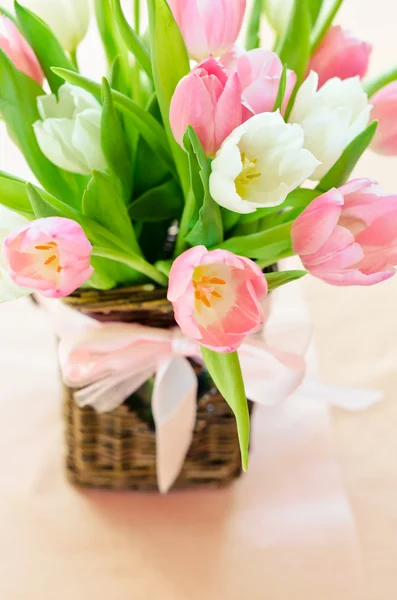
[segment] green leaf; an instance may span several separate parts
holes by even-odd
[[[285,97],[287,81],[287,76],[288,68],[286,64],[285,63],[280,79],[278,93],[276,99],[275,104],[273,108],[273,112],[280,111],[282,110],[284,98]]]
[[[262,13],[264,9],[264,0],[253,0],[250,14],[248,22],[246,35],[245,42],[245,46],[246,50],[257,49],[260,45],[260,31],[261,19]]]
[[[370,125],[353,140],[347,147],[339,159],[327,174],[322,178],[316,189],[325,192],[334,187],[339,187],[347,182],[354,168],[362,155],[371,143],[376,131],[378,122],[374,120]]]
[[[36,82],[14,67],[12,63],[4,52],[0,50],[0,112],[7,126],[8,131],[13,140],[23,152],[25,159],[33,173],[40,183],[50,194],[59,195],[67,202],[76,206],[80,204],[85,178],[59,169],[42,154],[37,142],[32,125],[40,118],[36,105],[37,97],[44,94],[43,90]]]
[[[293,12],[287,29],[281,42],[278,51],[279,56],[283,64],[286,64],[288,68],[294,70],[297,76],[297,87],[302,82],[305,77],[311,53],[310,43],[311,25],[310,13],[308,9],[308,0],[295,0]]]
[[[269,291],[291,282],[299,279],[306,275],[308,271],[302,270],[292,270],[288,271],[270,273],[266,273],[265,275],[268,285]]]
[[[129,204],[131,198],[132,188],[132,181],[133,175],[129,149],[122,125],[121,120],[114,107],[111,91],[107,81],[104,77],[102,90],[103,94],[103,106],[101,122],[101,146],[109,169],[111,173],[120,183],[123,198],[125,203]]]
[[[218,389],[234,413],[236,420],[243,470],[246,471],[248,467],[248,458],[250,431],[250,422],[248,406],[240,364],[237,352],[227,353],[220,354],[201,346],[201,352],[208,371]]]
[[[394,67],[389,70],[383,73],[379,76],[371,80],[364,83],[364,89],[370,99],[376,92],[377,92],[389,84],[397,80],[397,67]]]
[[[136,161],[136,157],[138,141],[140,138],[139,134],[133,122],[124,114],[119,111],[124,131],[127,138],[131,165],[134,165]],[[110,69],[109,80],[110,88],[122,93],[126,93],[125,83],[123,79],[121,68],[121,58],[119,54],[113,62]],[[134,178],[132,175],[131,184],[131,190],[134,186]],[[158,159],[162,166],[165,168],[162,162]]]
[[[223,239],[223,227],[222,218],[219,205],[211,198],[209,187],[209,179],[211,171],[209,163],[201,144],[196,134],[192,128],[188,126],[187,133],[191,146],[190,158],[193,160],[193,153],[197,163],[202,184],[204,195],[197,222],[185,238],[186,241],[192,246],[200,244],[210,247],[220,244]]]
[[[145,192],[160,185],[170,178],[170,172],[164,163],[142,137],[140,137],[137,148],[134,172],[134,193],[137,198]],[[156,96],[153,95],[148,104],[146,110],[162,125],[161,115]]]
[[[45,199],[37,189],[31,184],[27,182],[26,187],[26,192],[28,197],[35,216],[37,218],[45,218],[54,216],[61,217],[66,217],[68,212],[66,207],[64,212],[52,205],[49,199]],[[73,211],[68,214],[73,216]],[[69,216],[66,218],[71,218]]]
[[[0,171],[0,203],[8,208],[25,216],[30,217],[34,215],[26,190],[26,182],[10,174]]]
[[[116,281],[107,271],[106,264],[111,265],[110,261],[96,257],[91,257],[90,265],[94,268],[94,272],[86,284],[87,287],[91,287],[96,289],[105,290],[111,289],[117,285]]]
[[[242,215],[240,218],[238,227],[244,224],[248,224],[271,216],[273,217],[278,215],[277,218],[284,222],[284,219],[289,220],[292,219],[287,218],[288,212],[292,209],[301,207],[305,207],[314,199],[319,195],[319,191],[303,188],[297,188],[290,193],[282,204],[278,206],[258,209],[254,212],[246,215]]]
[[[114,10],[114,16],[122,38],[126,46],[136,58],[144,70],[151,79],[153,78],[150,55],[142,41],[129,24],[123,12],[120,0],[113,0]]]
[[[45,22],[28,9],[15,2],[15,11],[19,26],[24,36],[34,51],[39,61],[53,94],[57,92],[60,86],[64,83],[62,79],[55,74],[51,69],[53,65],[71,70],[75,70],[73,65],[66,55],[61,45],[58,40]]]
[[[236,226],[241,216],[240,214],[229,210],[225,208],[221,207],[221,213],[222,217],[223,229],[225,233],[228,232]]]
[[[189,169],[186,155],[183,150],[175,140],[169,122],[169,114],[171,101],[176,87],[179,82],[190,70],[189,60],[183,38],[179,28],[168,5],[166,0],[148,0],[148,7],[150,38],[152,64],[155,87],[164,125],[183,191],[186,198],[189,187]]]
[[[183,199],[179,185],[172,179],[146,192],[131,204],[129,208],[129,214],[132,220],[139,220],[147,222],[151,222],[164,221],[172,219],[179,219],[183,208]]]
[[[185,205],[179,227],[179,232],[176,243],[175,251],[175,255],[182,253],[187,246],[186,237],[190,229],[192,229],[199,219],[199,212],[202,208],[205,194],[203,183],[200,172],[201,168],[195,152],[194,144],[197,144],[197,137],[192,127],[188,126],[183,139],[183,143],[188,157],[190,186],[189,191],[185,199]]]
[[[239,255],[251,258],[262,258],[266,251],[266,246],[274,244],[290,242],[290,232],[292,224],[293,223],[289,222],[268,230],[249,235],[233,237],[222,243],[219,247]]]
[[[290,255],[292,252],[291,240],[289,238],[284,240],[274,242],[270,242],[263,246],[251,251],[250,254],[251,258],[260,259],[262,263],[269,265],[276,263],[280,258],[286,255]]]
[[[161,260],[156,262],[155,264],[156,268],[168,278],[173,263],[173,259],[170,259],[166,260]]]
[[[313,54],[320,44],[333,22],[335,17],[339,10],[344,0],[333,0],[326,11],[322,11],[321,15],[316,24],[313,30],[311,37],[311,51]]]
[[[122,91],[129,94],[130,88],[130,83],[129,79],[130,71],[127,49],[124,44],[114,18],[112,7],[112,0],[94,0],[95,14],[99,32],[104,46],[106,56],[109,66],[113,64],[117,56],[119,56],[122,79]]]
[[[161,158],[172,174],[176,176],[175,167],[169,148],[164,129],[154,117],[126,96],[115,90],[111,90],[113,101],[115,106],[129,117],[134,124],[136,128],[149,145],[157,154]],[[70,83],[78,86],[96,95],[101,92],[101,86],[95,82],[76,73],[63,69],[53,68],[53,71]]]
[[[100,170],[94,170],[90,181],[83,196],[83,213],[100,224],[112,233],[135,252],[139,254],[140,250],[136,239],[134,230],[129,217],[127,208],[119,193],[118,187],[115,183],[114,179],[105,172]]]
[[[314,27],[316,23],[322,8],[323,0],[308,0],[308,7],[310,14],[311,19],[312,27]]]

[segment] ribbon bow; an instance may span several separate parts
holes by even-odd
[[[137,324],[113,323],[100,323],[66,307],[58,305],[58,332],[60,336],[59,355],[63,379],[66,385],[76,389],[73,396],[80,407],[90,405],[99,412],[111,411],[121,404],[155,374],[155,381],[152,396],[152,410],[156,431],[156,464],[158,485],[161,492],[166,494],[179,474],[191,443],[196,418],[197,378],[188,358],[201,361],[199,347],[184,337],[179,328],[163,329],[147,327]],[[251,400],[263,405],[272,405],[287,398],[303,382],[306,366],[304,357],[310,343],[311,333],[306,320],[300,317],[294,322],[291,312],[288,323],[277,318],[277,304],[271,314],[269,301],[265,304],[266,326],[261,335],[247,339],[240,348],[239,353],[247,396]],[[362,408],[379,401],[379,392],[361,390],[356,392],[306,379],[303,386],[306,395],[326,398],[330,403],[350,409]]]

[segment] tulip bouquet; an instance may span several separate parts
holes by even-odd
[[[0,171],[1,234],[0,293],[2,301],[34,292],[52,298],[66,297],[82,286],[103,290],[146,283],[167,289],[177,322],[184,335],[201,347],[202,356],[211,376],[236,415],[243,465],[248,465],[249,415],[237,350],[246,337],[259,331],[265,322],[261,303],[269,290],[310,274],[334,285],[371,285],[392,277],[397,260],[397,196],[386,196],[371,179],[349,180],[353,169],[368,145],[385,154],[397,153],[397,69],[363,83],[372,47],[332,23],[342,0],[266,0],[266,15],[276,31],[274,50],[260,48],[260,24],[265,12],[262,0],[253,0],[247,19],[245,47],[236,45],[246,11],[246,0],[146,0],[148,27],[144,27],[143,3],[135,0],[132,25],[119,0],[95,0],[95,15],[110,69],[100,84],[79,73],[76,49],[87,29],[89,14],[87,0],[19,0],[11,13],[0,10],[0,112],[11,138],[21,149],[36,180],[32,184]],[[298,253],[306,270],[264,273],[265,268]]]

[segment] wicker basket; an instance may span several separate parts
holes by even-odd
[[[65,408],[67,459],[66,465],[69,479],[82,486],[102,487],[116,489],[157,490],[156,467],[156,438],[150,411],[150,405],[135,394],[116,409],[108,413],[98,414],[91,407],[79,408],[73,400],[73,390],[65,389]],[[234,416],[203,367],[193,364],[199,380],[197,417],[192,443],[182,470],[173,488],[189,488],[199,486],[221,487],[237,477],[241,471],[241,460]],[[90,290],[78,291],[64,300],[70,306],[100,321],[134,322],[155,327],[170,327],[175,325],[172,308],[165,296],[165,291],[149,285],[132,288],[125,288],[101,292]]]

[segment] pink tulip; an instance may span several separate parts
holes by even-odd
[[[292,227],[291,235],[294,250],[300,257],[305,267],[312,275],[334,285],[372,285],[389,278],[396,272],[392,265],[397,265],[397,196],[383,196],[377,183],[368,179],[356,179],[338,189],[333,189],[314,200],[296,220]]]
[[[168,298],[173,304],[176,321],[185,335],[203,346],[218,352],[231,352],[237,349],[243,341],[245,337],[258,331],[263,325],[264,315],[260,302],[267,295],[267,282],[260,268],[252,261],[221,249],[209,251],[203,246],[196,246],[183,253],[174,261],[170,274],[168,293]]]
[[[391,83],[376,93],[370,100],[373,107],[371,114],[372,119],[379,121],[377,129],[371,147],[375,152],[385,155],[397,155],[397,81]]]
[[[210,58],[197,66],[178,83],[170,107],[170,122],[175,139],[181,144],[188,125],[193,127],[207,155],[213,156],[230,133],[253,114],[241,102],[241,83],[237,73],[230,76],[226,70],[217,60]]]
[[[44,296],[55,298],[67,296],[81,285],[86,282],[93,272],[90,262],[92,247],[80,225],[72,220],[56,217],[49,217],[36,220],[14,230],[5,238],[3,249],[10,276],[17,285],[35,290]]]
[[[233,45],[237,39],[242,25],[247,0],[167,0],[185,41],[189,55],[193,59],[199,61],[212,55],[217,56],[227,52]]]
[[[312,57],[309,66],[309,72],[314,71],[318,73],[320,86],[333,77],[337,77],[343,80],[351,77],[358,76],[362,79],[367,72],[372,46],[356,37],[350,32],[338,26],[333,26],[329,30],[318,48]]]
[[[238,72],[242,86],[242,96],[244,101],[247,105],[255,114],[272,111],[274,107],[278,92],[283,66],[280,59],[276,53],[263,49],[255,49],[247,52],[235,46],[230,52],[223,56],[220,60],[230,73]],[[283,110],[285,110],[296,83],[296,75],[292,70],[288,70],[286,91],[283,104]]]
[[[18,69],[42,85],[44,79],[44,75],[39,63],[32,49],[23,37],[14,23],[4,15],[0,15],[0,47]]]

